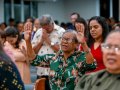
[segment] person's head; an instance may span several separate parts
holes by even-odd
[[[4,31],[7,26],[8,25],[4,22],[0,24],[0,29]]]
[[[40,24],[40,20],[39,19],[35,19],[34,22],[34,28],[39,29],[41,27]]]
[[[75,27],[78,33],[79,32],[84,33],[84,36],[87,37],[88,27],[86,22],[84,18],[80,17],[76,19],[75,23]],[[83,30],[79,29],[80,24],[82,24],[83,28]]]
[[[110,25],[113,26],[116,22],[115,18],[111,17],[110,20]]]
[[[14,27],[15,25],[15,20],[12,18],[10,18],[9,21],[9,25]]]
[[[107,23],[106,22],[105,18],[100,16],[95,16],[91,18],[88,23],[89,30],[87,31],[89,31],[88,36],[89,34],[88,39],[88,44],[90,47],[92,43],[93,44],[95,41],[100,40],[102,43],[104,41],[106,37],[109,32],[109,28]]]
[[[33,23],[34,22],[34,18],[30,17],[26,19],[26,22],[30,22]]]
[[[54,27],[54,21],[50,15],[46,14],[47,15],[43,15],[40,19],[40,23],[41,27],[47,31],[47,33],[51,33],[53,31]]]
[[[67,24],[63,22],[61,22],[60,26],[66,30],[67,28]]]
[[[76,47],[78,43],[77,37],[76,36],[77,32],[73,30],[67,30],[63,33],[61,41],[61,48],[63,52],[65,52],[69,53],[75,51]]]
[[[70,16],[71,23],[74,24],[76,20],[76,19],[80,17],[79,13],[75,12],[73,12]]]
[[[17,28],[19,32],[23,32],[24,30],[24,23],[22,22],[20,22],[17,24]]]
[[[106,18],[106,23],[107,21],[108,25],[110,25],[110,21],[111,23],[110,18]]]
[[[3,46],[6,39],[5,32],[6,31],[0,31],[0,45],[2,45]]]
[[[112,29],[114,30],[119,29],[120,31],[120,24],[118,23],[114,25],[113,25]]]
[[[8,28],[5,32],[6,37],[6,41],[7,41],[12,45],[14,45],[17,49],[19,47],[19,43],[21,39],[19,32],[17,29],[10,27],[12,28]]]
[[[54,23],[57,25],[59,25],[59,21],[58,20],[54,20]]]
[[[105,42],[100,46],[102,46],[103,58],[104,65],[105,65],[108,72],[116,74],[115,73],[117,74],[118,72],[120,75],[120,30],[115,30],[111,32],[110,32],[106,39],[105,38]]]

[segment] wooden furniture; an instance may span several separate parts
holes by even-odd
[[[34,90],[45,90],[45,80],[47,79],[43,78],[41,78],[37,80],[35,84]]]

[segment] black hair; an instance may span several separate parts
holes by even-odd
[[[3,23],[4,24],[6,28],[7,26],[8,25],[4,22],[3,21],[0,25],[0,27]]]
[[[10,17],[9,22],[14,22],[14,20],[15,19],[11,18]]]
[[[90,27],[89,29],[90,23],[92,20],[96,20],[101,26],[103,31],[102,30],[103,34],[102,32],[102,38],[103,38],[102,42],[104,42],[105,39],[109,32],[109,28],[105,18],[100,16],[94,16],[91,18],[90,19],[88,23],[88,30],[89,28],[88,33],[88,42],[87,43],[90,48],[91,46],[94,42],[94,40],[90,33]]]
[[[25,20],[27,21],[28,20],[32,23],[34,23],[34,18],[33,17],[29,17]]]
[[[19,48],[19,44],[21,40],[21,37],[19,31],[15,28],[12,27],[8,28],[5,32],[5,36],[7,37],[8,36],[12,37],[16,37],[17,34],[18,36],[18,38],[16,44],[16,48]]]
[[[72,12],[74,13],[71,13],[71,17],[73,15],[77,15],[78,19],[80,16],[80,14],[76,12]]]

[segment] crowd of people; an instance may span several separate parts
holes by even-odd
[[[30,66],[37,67],[37,79],[46,78],[45,86],[46,90],[104,90],[118,90],[119,85],[120,71],[120,60],[119,62],[120,56],[120,40],[119,42],[120,34],[120,25],[113,20],[113,18],[107,19],[101,16],[94,16],[87,20],[81,17],[78,13],[75,12],[70,15],[70,20],[71,22],[67,24],[63,23],[59,26],[50,15],[46,14],[40,17],[33,20],[32,18],[27,19],[24,23],[19,21],[16,26],[14,19],[10,18],[9,20],[9,24],[7,27],[6,23],[1,23],[0,26],[0,77],[1,75],[0,84],[0,89],[11,90],[24,90],[24,84],[31,84],[30,70]]]

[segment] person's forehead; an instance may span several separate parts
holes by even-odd
[[[99,24],[97,20],[92,20],[91,19],[90,24]]]
[[[19,26],[23,26],[23,24],[21,23],[19,24],[17,25]]]
[[[40,22],[39,19],[36,19],[34,23],[39,23]]]
[[[109,42],[114,43],[115,42],[120,44],[120,33],[113,33],[111,34],[107,37],[105,42]]]
[[[44,25],[40,25],[44,28],[50,27],[50,24],[46,24]]]
[[[75,14],[70,16],[72,17],[70,18],[77,18],[77,15]]]
[[[68,32],[64,33],[63,37],[73,38],[74,34],[71,32]]]

